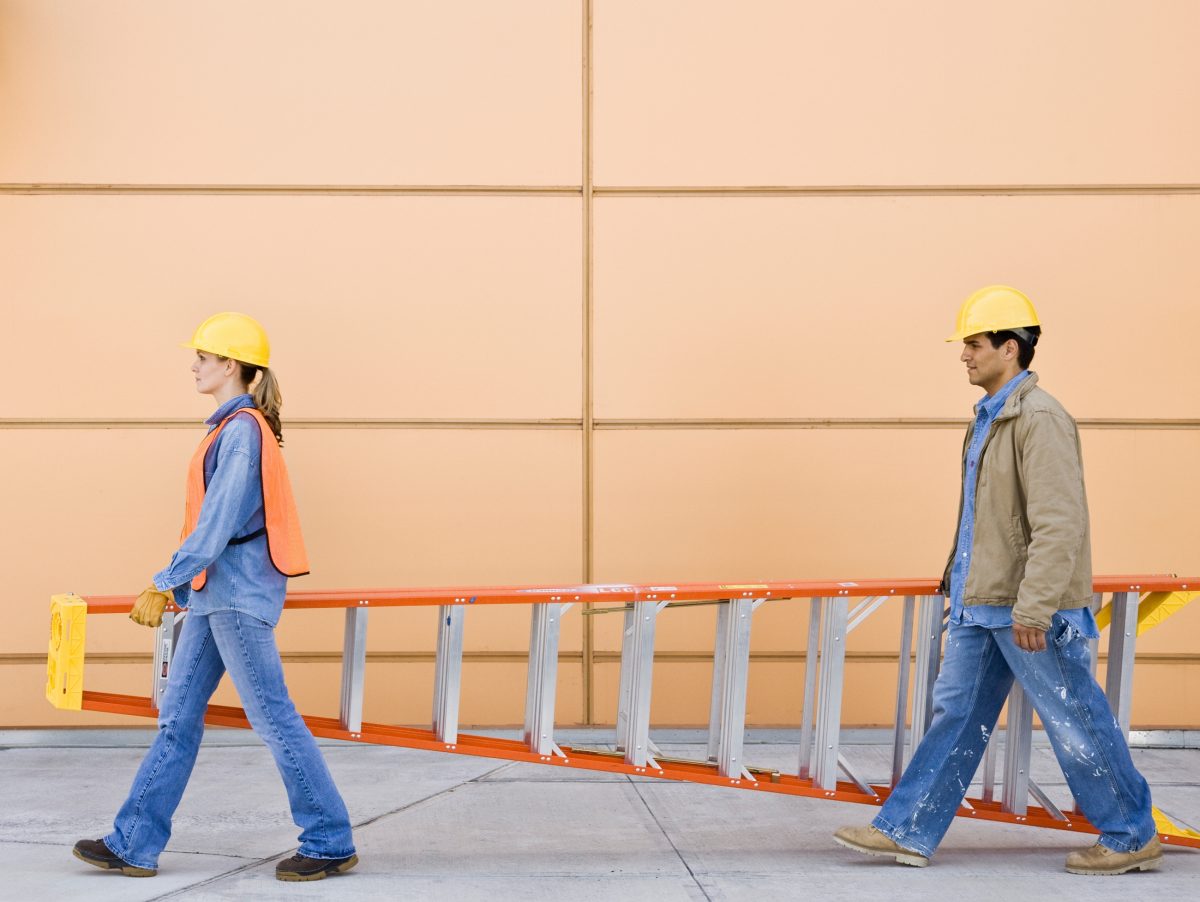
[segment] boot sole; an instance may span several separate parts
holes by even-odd
[[[889,858],[903,865],[914,867],[926,867],[930,861],[926,858],[916,853],[908,853],[882,850],[856,844],[845,840],[840,837],[834,836],[834,841],[845,848],[871,856]]]
[[[104,870],[118,870],[124,875],[130,877],[151,877],[156,875],[156,870],[137,867],[119,861],[115,863],[107,860],[92,858],[84,855],[78,849],[73,849],[72,854],[78,859],[88,864]]]
[[[1163,859],[1160,855],[1159,857],[1140,862],[1135,862],[1123,867],[1114,869],[1094,869],[1065,867],[1068,873],[1086,876],[1114,876],[1134,871],[1150,871],[1157,870],[1162,863]]]
[[[293,872],[276,872],[276,879],[285,882],[306,882],[320,880],[330,875],[345,873],[357,865],[359,861],[356,855],[340,864],[330,866],[310,874],[301,874]]]

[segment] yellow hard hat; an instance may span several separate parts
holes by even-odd
[[[270,347],[266,332],[256,320],[244,314],[232,312],[223,312],[210,317],[200,324],[189,343],[184,343],[182,347],[203,351],[261,367],[269,366]]]
[[[1036,344],[1036,336],[1024,331],[1027,326],[1041,326],[1034,306],[1025,294],[1009,286],[994,285],[982,288],[970,295],[963,303],[958,312],[956,330],[946,341],[951,342],[960,341],[971,335],[988,332],[1013,331],[1032,344]]]

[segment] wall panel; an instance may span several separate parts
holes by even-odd
[[[600,198],[596,210],[596,408],[598,418],[967,417],[980,393],[966,381],[957,346],[946,343],[960,302],[982,284],[1016,284],[1032,297],[1046,329],[1034,366],[1076,417],[1200,417],[1190,335],[1200,328],[1200,271],[1195,264],[1194,237],[1200,230],[1200,195],[1116,197]]]
[[[11,382],[0,389],[0,417],[207,417],[212,404],[193,393],[190,353],[177,347],[206,316],[228,308],[258,317],[268,329],[285,397],[285,416],[333,418],[490,417],[579,417],[580,377],[578,342],[581,328],[579,202],[568,198],[171,196],[61,197],[0,196],[0,228],[10,334],[9,365],[38,376],[40,391],[30,392]]]
[[[0,182],[295,185],[446,184],[579,185],[581,5],[550,0],[498,4],[473,0],[330,3],[323,0],[189,3],[184,0],[133,0],[117,4],[82,4],[61,0],[3,0],[0,14],[0,134],[21,134],[22,141],[0,141]]]
[[[763,0],[732,4],[714,0],[609,0],[597,4],[595,28],[596,78],[596,179],[600,185],[875,185],[1197,183],[1200,178],[1200,63],[1190,45],[1200,26],[1200,7],[1185,0],[1057,0],[1015,0],[1000,7],[938,0],[915,4],[854,0],[818,3]]]

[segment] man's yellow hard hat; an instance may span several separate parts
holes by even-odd
[[[958,313],[956,331],[945,341],[950,342],[960,341],[972,335],[988,332],[1013,331],[1027,340],[1033,338],[1032,344],[1036,344],[1036,337],[1023,331],[1030,326],[1041,326],[1033,304],[1025,294],[1008,286],[994,285],[982,288],[970,295],[963,303]]]
[[[232,312],[223,312],[210,317],[200,324],[189,343],[184,343],[182,347],[203,351],[264,368],[269,366],[270,347],[266,332],[256,320],[244,314]]]

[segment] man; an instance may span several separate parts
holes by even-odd
[[[940,588],[951,600],[943,667],[934,688],[934,718],[908,767],[870,827],[842,827],[833,838],[844,847],[919,867],[926,866],[962,802],[1015,677],[1036,708],[1076,802],[1101,835],[1095,846],[1068,854],[1065,868],[1075,874],[1106,875],[1158,868],[1163,858],[1153,819],[1149,788],[1133,764],[1125,739],[1091,671],[1088,640],[1099,635],[1092,611],[1090,535],[1079,438],[1075,421],[1055,399],[1037,386],[1037,375],[1029,370],[1041,329],[1034,307],[1024,294],[1006,286],[990,286],[974,293],[962,304],[953,341],[961,340],[969,382],[985,391],[964,440],[962,493],[956,539]]]

